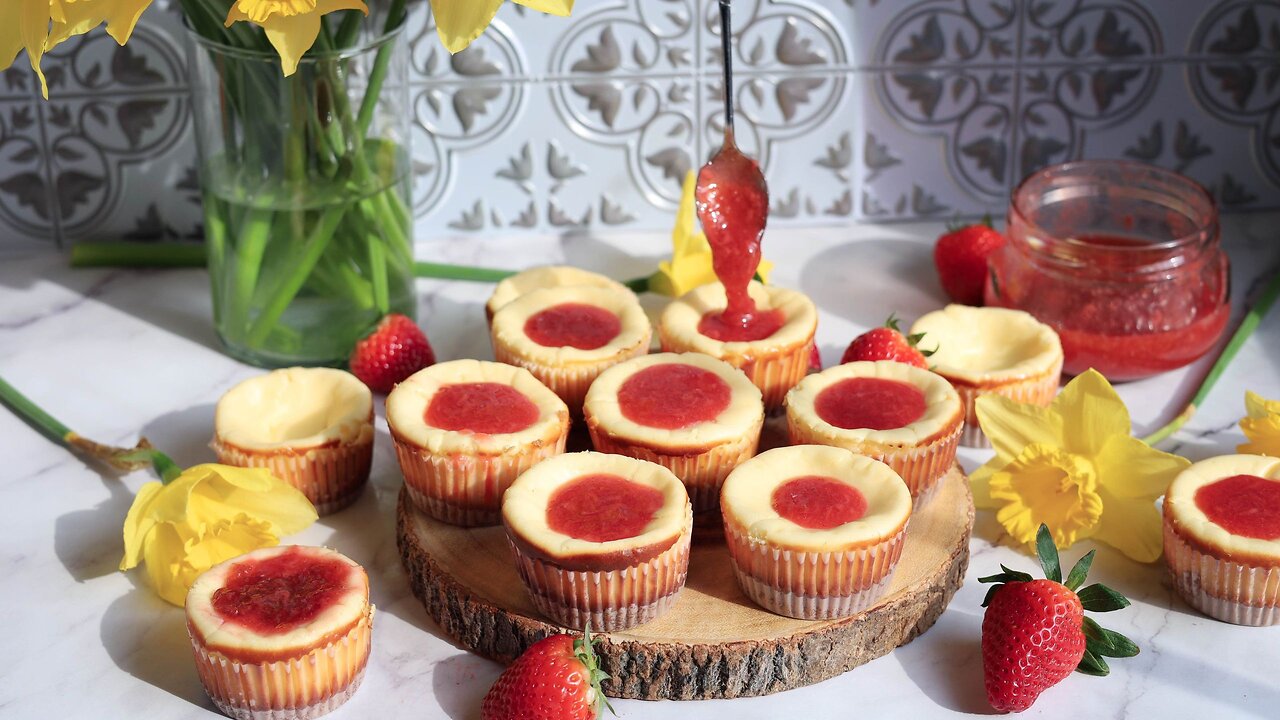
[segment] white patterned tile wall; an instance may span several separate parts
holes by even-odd
[[[734,0],[738,141],[761,159],[773,193],[772,223],[808,224],[1001,214],[1011,188],[1028,172],[1047,163],[1082,157],[1131,157],[1178,168],[1211,187],[1226,210],[1280,209],[1280,1],[1224,0],[1203,3],[1150,0]],[[714,0],[579,0],[572,19],[549,18],[508,2],[490,31],[465,52],[451,58],[437,44],[425,2],[418,2],[411,19],[416,236],[421,241],[493,232],[642,230],[668,228],[684,172],[715,151],[722,131],[718,16]],[[200,237],[200,217],[184,77],[181,20],[159,4],[148,12],[128,48],[118,48],[102,33],[59,49],[47,62],[53,99],[41,101],[28,70],[16,67],[0,75],[0,240],[186,239]]]

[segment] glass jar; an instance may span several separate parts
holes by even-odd
[[[1055,329],[1061,337],[1065,357],[1064,372],[1073,376],[1093,367],[1113,381],[1139,379],[1189,364],[1207,352],[1220,337],[1229,317],[1228,259],[1220,246],[1218,215],[1214,200],[1202,186],[1173,171],[1130,161],[1099,160],[1072,162],[1044,168],[1025,179],[1013,194],[1008,217],[1007,244],[993,256],[985,290],[986,304],[1025,310]]]
[[[229,355],[259,366],[342,365],[357,341],[390,311],[414,317],[415,308],[410,207],[408,64],[404,34],[398,30],[342,49],[313,48],[287,78],[271,46],[251,49],[229,46],[190,32],[189,72],[198,154],[215,328]]]

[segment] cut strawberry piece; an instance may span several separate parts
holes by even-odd
[[[435,356],[426,336],[413,320],[401,314],[389,314],[383,318],[372,332],[356,344],[349,361],[350,371],[375,392],[388,393],[397,384],[416,372],[435,363]]]

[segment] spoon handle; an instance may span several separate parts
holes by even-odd
[[[719,0],[719,5],[721,20],[722,50],[724,69],[724,94],[726,131],[732,136],[734,123],[733,81],[732,76],[732,40],[730,0]]]

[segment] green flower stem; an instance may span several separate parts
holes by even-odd
[[[272,211],[253,207],[246,214],[245,218],[240,225],[241,233],[236,243],[234,281],[230,293],[227,309],[233,327],[247,328],[248,312],[258,281],[268,242],[272,234],[273,215]]]
[[[503,270],[419,261],[415,261],[414,266],[414,275],[419,278],[442,279],[481,282],[497,282],[513,275],[518,271]]]
[[[79,452],[123,470],[132,470],[149,463],[166,484],[182,472],[174,461],[142,439],[136,448],[125,449],[102,445],[83,438],[41,408],[0,376],[0,403],[10,409],[15,415],[54,442],[70,450]]]
[[[1280,295],[1280,272],[1277,272],[1257,300],[1246,314],[1240,325],[1211,368],[1190,402],[1172,421],[1142,439],[1147,444],[1154,445],[1166,439],[1186,424],[1204,402],[1216,383],[1236,356],[1239,350],[1252,335],[1262,320]]]
[[[332,207],[325,210],[314,227],[301,256],[296,261],[293,272],[282,280],[273,293],[261,313],[255,320],[248,334],[248,344],[252,346],[260,346],[279,321],[284,312],[296,296],[332,239],[345,211],[345,207]]]
[[[207,262],[207,252],[204,244],[175,243],[108,242],[104,243],[85,243],[74,245],[70,253],[70,263],[72,267],[152,267],[161,268],[204,267]],[[222,240],[220,235],[215,242]]]
[[[390,308],[390,304],[388,284],[386,251],[382,243],[375,237],[370,237],[367,246],[373,292],[373,298],[380,315],[386,315]]]

